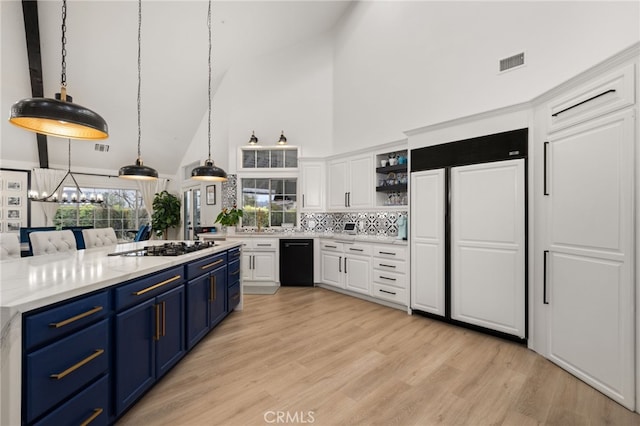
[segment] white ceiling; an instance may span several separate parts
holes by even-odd
[[[146,164],[166,175],[176,174],[178,165],[207,110],[207,56],[208,52],[207,1],[146,1],[142,1],[142,156]],[[105,142],[110,146],[109,153],[95,152],[92,142],[73,142],[72,147],[72,167],[117,171],[118,167],[135,162],[137,146],[137,0],[115,1],[69,0],[67,6],[67,90],[76,103],[94,110],[104,117],[109,126],[110,136]],[[278,50],[331,30],[350,7],[350,1],[213,1],[213,91],[226,71],[235,64]],[[2,0],[2,108],[7,112],[14,101],[31,96],[28,75],[21,3],[16,0]],[[61,61],[61,1],[40,0],[38,4],[45,97],[52,97],[59,89]],[[35,135],[29,137],[26,143],[14,144],[7,150],[8,137],[22,131],[3,121],[2,126],[2,160],[38,162]],[[49,160],[52,165],[67,165],[66,143],[57,138],[49,137]]]

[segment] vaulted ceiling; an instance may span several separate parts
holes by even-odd
[[[207,109],[207,1],[161,1],[143,0],[142,7],[142,154],[144,161],[163,174],[174,174]],[[67,90],[76,103],[94,110],[105,118],[109,126],[108,153],[96,152],[92,142],[74,142],[72,165],[84,168],[116,171],[120,167],[135,161],[137,138],[137,1],[69,1],[67,7]],[[350,1],[213,1],[213,90],[234,65],[287,47],[331,30],[349,8]],[[1,0],[2,46],[2,107],[7,116],[11,103],[31,95],[21,1]],[[52,97],[60,90],[61,50],[61,1],[40,0],[38,4],[44,91],[44,97]],[[38,163],[36,137],[2,120],[0,139],[0,159],[5,160]],[[66,141],[49,137],[49,163],[55,165],[67,165]]]

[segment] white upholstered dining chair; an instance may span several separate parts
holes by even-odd
[[[96,247],[101,247],[115,245],[119,242],[113,228],[109,227],[108,228],[104,228],[82,229],[83,238],[85,243],[85,248],[88,249]]]
[[[20,258],[21,254],[20,243],[18,234],[12,233],[0,233],[0,260],[3,260],[16,258]]]
[[[33,254],[34,256],[50,254],[62,253],[66,252],[77,251],[76,240],[72,231],[70,230],[64,230],[60,231],[53,231],[33,232],[28,235],[31,243]]]

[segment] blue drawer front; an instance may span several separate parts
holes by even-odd
[[[115,289],[115,309],[119,311],[135,304],[143,302],[183,283],[184,279],[183,267],[180,266],[152,274],[148,276],[120,286]]]
[[[26,356],[26,410],[27,422],[30,422],[58,403],[65,399],[93,380],[108,369],[110,353],[108,319],[98,323]],[[59,378],[51,377],[57,373]]]
[[[235,247],[237,248],[231,249],[228,252],[228,261],[231,262],[236,261],[234,260],[239,260],[241,256],[241,252],[239,247]]]
[[[34,315],[26,316],[24,320],[25,328],[25,346],[28,351],[35,346],[68,334],[106,316],[110,313],[110,305],[107,291],[105,291],[56,307]]]
[[[95,426],[108,425],[109,416],[109,376],[106,375],[99,380],[59,407],[39,421],[33,426],[76,426],[91,420],[90,425]]]
[[[241,284],[237,283],[228,288],[228,312],[230,312],[239,304],[240,298],[240,285]]]
[[[211,256],[189,263],[186,268],[187,272],[187,279],[191,280],[201,275],[212,271],[220,267],[225,265],[227,261],[227,253],[225,252],[215,255]]]
[[[239,259],[229,263],[228,266],[228,275],[227,284],[230,286],[240,281],[240,273],[241,275],[240,267],[240,263]]]

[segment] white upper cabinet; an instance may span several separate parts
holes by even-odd
[[[327,171],[329,209],[334,210],[366,209],[372,207],[373,193],[372,177],[373,173],[373,161],[371,155],[362,155],[349,158],[329,161]]]
[[[311,160],[299,159],[300,176],[300,180],[299,184],[300,192],[299,202],[301,202],[301,211],[306,212],[323,211],[325,207],[325,161],[321,160]]]

